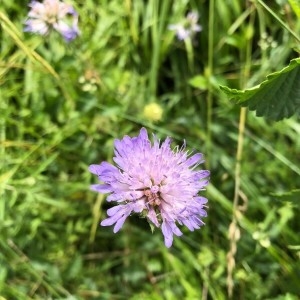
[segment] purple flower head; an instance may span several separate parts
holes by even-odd
[[[204,224],[202,220],[207,214],[205,210],[207,199],[197,194],[208,184],[209,171],[196,169],[204,161],[201,153],[189,154],[185,149],[185,143],[181,148],[177,147],[171,150],[171,140],[168,136],[162,144],[153,134],[153,143],[149,140],[147,130],[142,128],[138,136],[133,138],[126,136],[121,140],[115,140],[115,155],[113,159],[117,166],[104,161],[99,165],[91,165],[88,170],[97,176],[104,183],[92,185],[91,189],[101,193],[108,193],[107,202],[115,201],[118,205],[107,210],[108,217],[101,222],[101,226],[109,226],[114,224],[114,233],[120,230],[128,216],[135,212],[145,216],[154,226],[161,227],[166,247],[170,247],[173,242],[173,235],[183,235],[176,224],[185,225],[191,232]]]
[[[33,0],[29,5],[31,9],[28,14],[28,18],[25,22],[25,26],[24,31],[36,33],[42,35],[46,35],[53,29],[60,33],[67,42],[71,41],[76,38],[79,34],[78,23],[78,14],[71,5],[62,2],[58,0],[44,0],[43,3],[39,2]]]
[[[179,40],[184,40],[192,36],[197,32],[200,32],[202,29],[202,27],[196,23],[198,23],[199,16],[197,12],[189,12],[186,17],[183,21],[177,24],[172,24],[168,26],[169,29],[175,31],[176,35]]]

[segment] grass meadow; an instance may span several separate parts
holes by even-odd
[[[268,74],[281,69],[298,56],[299,43],[290,31],[300,34],[300,1],[184,0],[180,1],[138,0],[69,0],[79,14],[80,35],[69,44],[55,31],[45,36],[22,31],[29,10],[28,1],[0,0],[0,285],[0,300],[56,299],[75,300],[95,299],[106,300],[243,299],[297,300],[300,294],[300,249],[299,194],[290,192],[300,188],[300,125],[297,116],[275,122],[237,105],[220,89],[220,85],[238,89],[250,88],[262,82]],[[126,135],[136,136],[142,126],[162,139],[172,136],[174,146],[186,143],[189,150],[195,149],[205,155],[205,167],[211,171],[210,184],[202,194],[208,198],[208,215],[204,220],[206,225],[193,232],[182,226],[183,237],[175,237],[173,246],[169,249],[165,247],[161,230],[157,229],[152,233],[146,220],[135,214],[129,217],[120,232],[114,234],[111,226],[103,227],[98,224],[106,217],[106,210],[113,204],[105,202],[107,196],[90,191],[90,185],[98,181],[88,170],[88,165],[113,160],[113,141]],[[180,41],[168,25],[179,23],[191,11],[198,12],[201,31],[186,39]]]

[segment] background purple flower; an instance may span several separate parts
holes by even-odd
[[[52,28],[61,34],[67,42],[71,41],[79,35],[78,22],[78,14],[71,5],[62,2],[58,0],[44,0],[43,3],[36,1],[32,1],[29,5],[31,9],[28,14],[28,18],[25,22],[25,27],[24,31],[36,33],[41,35],[45,35],[49,33]]]
[[[169,29],[175,31],[176,35],[179,40],[184,40],[190,37],[197,32],[201,31],[203,29],[202,28],[198,23],[199,16],[197,12],[189,12],[186,17],[183,21],[177,24],[172,24],[168,26]]]
[[[173,235],[183,235],[176,223],[184,225],[190,230],[198,229],[204,224],[202,218],[206,216],[205,206],[207,199],[197,194],[209,183],[207,178],[211,172],[207,170],[196,170],[200,163],[204,163],[202,153],[190,155],[185,149],[185,143],[181,148],[177,147],[171,150],[171,140],[168,136],[162,144],[154,135],[152,144],[149,139],[147,129],[141,128],[139,136],[131,138],[127,135],[121,140],[115,140],[115,155],[114,160],[117,166],[104,162],[99,165],[93,165],[89,167],[90,172],[97,175],[102,184],[92,185],[92,189],[101,193],[109,193],[107,201],[116,201],[118,205],[107,210],[108,218],[101,222],[101,226],[109,226],[115,224],[114,229],[115,233],[120,230],[128,216],[133,212],[143,214],[155,227],[161,227],[166,246],[171,247],[173,240]]]

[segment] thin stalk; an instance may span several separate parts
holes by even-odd
[[[189,70],[192,72],[194,72],[194,55],[192,41],[190,37],[184,40],[185,47],[187,52],[188,64]]]
[[[240,191],[240,185],[241,165],[243,149],[243,145],[245,129],[246,117],[246,108],[242,107],[240,110],[239,128],[238,137],[237,151],[236,155],[235,178],[235,186],[233,204],[233,217],[235,217],[235,211],[237,208]],[[245,53],[245,65],[242,72],[240,85],[244,88],[249,77],[251,66],[251,56],[252,40],[252,36],[248,41]],[[254,20],[254,15],[252,13],[249,26],[253,26]]]
[[[165,26],[165,22],[167,18],[167,14],[170,1],[166,0],[161,2],[162,7],[161,8],[161,12],[159,15],[159,9],[160,11],[159,5],[160,1],[153,1],[153,7],[152,11],[153,17],[153,22],[151,34],[152,34],[153,52],[151,64],[150,75],[149,89],[150,93],[149,92],[150,97],[156,96],[157,88],[159,64],[160,62],[160,58],[161,40],[163,31]]]
[[[233,294],[234,283],[233,278],[233,272],[235,265],[235,257],[237,250],[237,243],[240,238],[240,232],[238,222],[238,215],[241,215],[241,213],[238,206],[239,202],[239,197],[241,193],[241,166],[242,160],[244,139],[246,119],[247,109],[244,107],[240,109],[238,136],[237,148],[236,157],[236,161],[234,175],[235,186],[234,189],[233,206],[232,217],[232,221],[229,227],[229,233],[230,247],[229,251],[227,255],[227,283],[228,295],[230,299]],[[245,51],[245,65],[241,73],[241,77],[240,86],[245,88],[245,84],[249,77],[251,66],[251,55],[252,43],[253,35],[249,36],[247,45]],[[249,28],[253,28],[254,21],[255,15],[251,13],[250,17]]]
[[[259,25],[260,37],[261,37],[264,35],[262,34],[266,34],[266,28],[265,19],[264,15],[263,10],[261,7],[257,7],[258,16],[259,20]],[[264,64],[268,58],[267,57],[267,49],[264,48],[266,47],[261,47],[261,64],[264,65]]]
[[[6,101],[2,95],[2,88],[0,88],[0,168],[4,174],[5,170],[6,172],[5,161],[5,150],[6,130],[6,121],[5,119],[6,115],[5,111],[6,109]],[[5,196],[5,184],[3,179],[3,184],[0,179],[0,221],[4,221],[5,211],[5,205],[6,201]]]
[[[300,42],[300,37],[284,22],[283,22],[271,8],[261,0],[257,0],[258,3],[262,6],[277,20],[280,25],[284,28],[299,42]]]
[[[207,104],[207,126],[206,149],[206,153],[211,153],[211,131],[212,117],[213,95],[212,90],[213,88],[211,82],[211,77],[213,73],[213,61],[214,51],[213,47],[214,41],[214,24],[215,14],[214,12],[215,2],[216,1],[212,0],[209,3],[209,24],[208,47],[208,58],[207,75],[208,81]],[[207,156],[206,162],[206,166],[209,170],[210,163],[209,158],[211,157]]]
[[[93,212],[93,221],[90,233],[89,240],[90,244],[94,243],[97,229],[99,225],[99,221],[101,217],[101,212],[102,212],[101,208],[104,197],[102,194],[99,194],[94,204],[92,214]]]
[[[240,191],[241,175],[241,163],[242,159],[243,147],[245,128],[246,118],[246,113],[247,111],[245,107],[242,107],[240,110],[239,124],[238,133],[238,139],[237,148],[236,159],[235,174],[235,185],[233,203],[233,212],[234,210],[233,218],[235,218],[235,212],[237,208]]]

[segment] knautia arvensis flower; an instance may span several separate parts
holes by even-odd
[[[28,18],[25,22],[25,26],[24,31],[36,33],[42,35],[46,35],[53,29],[60,33],[67,42],[71,41],[76,38],[79,34],[78,23],[78,15],[74,8],[70,5],[58,0],[44,0],[43,2],[33,1],[29,5],[31,8],[28,14]]]
[[[197,194],[204,189],[208,182],[209,171],[198,169],[199,165],[204,162],[202,153],[192,154],[185,150],[185,143],[180,147],[171,148],[171,138],[167,137],[163,143],[153,134],[153,143],[149,140],[147,130],[143,127],[137,137],[124,136],[122,140],[115,140],[114,162],[116,166],[104,161],[99,165],[91,165],[88,170],[97,176],[102,183],[91,186],[92,190],[102,193],[108,193],[107,202],[115,201],[119,204],[107,210],[108,217],[101,222],[101,226],[109,226],[114,224],[114,233],[119,232],[127,217],[134,213],[138,213],[146,217],[149,222],[155,226],[161,228],[166,246],[170,247],[173,242],[173,235],[182,236],[181,232],[177,225],[184,225],[191,231],[205,224],[201,219],[206,216],[206,207],[207,199]]]
[[[196,32],[201,32],[202,28],[198,23],[199,17],[198,13],[193,11],[188,13],[185,19],[184,19],[180,22],[176,24],[172,24],[168,26],[169,29],[175,31],[176,35],[179,40],[185,40],[188,38],[192,37]]]

